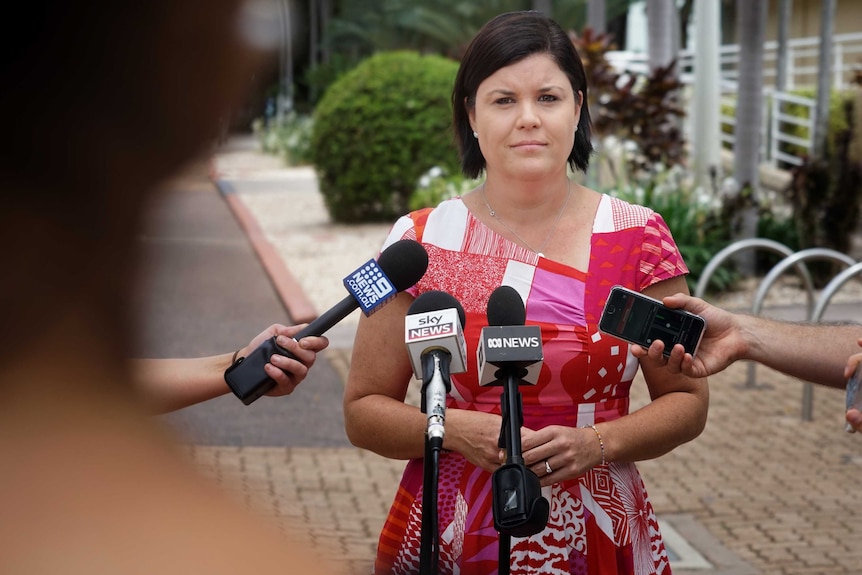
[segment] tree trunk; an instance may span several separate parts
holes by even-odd
[[[776,67],[776,72],[775,91],[785,92],[787,85],[787,70],[788,66],[787,57],[788,57],[787,50],[788,45],[790,21],[792,10],[792,0],[779,0],[779,18],[777,40]]]
[[[665,67],[677,58],[679,46],[678,30],[674,0],[647,0],[648,45],[649,59],[649,65],[651,70],[658,68]]]
[[[532,9],[536,11],[540,12],[544,14],[550,18],[553,18],[552,9],[552,0],[532,0]]]
[[[737,239],[755,238],[757,231],[757,192],[759,184],[759,175],[761,132],[763,120],[763,59],[765,35],[766,2],[746,0],[737,0],[737,29],[740,51],[739,56],[734,158],[734,173],[738,188],[740,212],[735,226]],[[743,273],[754,274],[754,254],[748,253],[741,263]]]
[[[817,159],[822,159],[826,152],[826,144],[828,128],[829,104],[831,87],[832,55],[832,37],[834,25],[835,0],[822,0],[818,77],[815,116],[815,128],[813,138],[813,156]]]
[[[606,21],[606,5],[605,0],[588,0],[587,13],[587,26],[592,29],[594,33],[599,34],[605,33],[607,28]]]
[[[713,0],[696,0],[693,8],[694,12],[695,31],[693,42],[695,82],[693,88],[692,108],[689,116],[691,123],[693,160],[696,181],[702,188],[716,191],[721,173],[720,153],[721,148],[720,103],[720,72],[719,53],[721,32],[720,25],[720,5]]]

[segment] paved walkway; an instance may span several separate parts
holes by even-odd
[[[747,365],[737,364],[712,379],[709,423],[701,437],[661,458],[639,464],[674,557],[675,574],[733,574],[830,575],[859,573],[862,562],[862,522],[853,514],[862,507],[862,437],[843,432],[843,391],[816,387],[813,422],[800,420],[803,383],[759,367],[756,387],[746,387]],[[204,415],[197,419],[169,418],[190,438],[188,450],[203,472],[221,482],[234,496],[342,565],[346,574],[369,574],[376,540],[403,465],[349,446],[339,428],[340,388],[349,365],[350,345],[358,311],[331,332],[332,347],[321,355],[320,372],[310,377],[291,398],[264,399],[247,408],[228,395],[218,409],[201,405]],[[310,169],[284,170],[274,159],[262,156],[246,141],[235,141],[215,156],[212,173],[234,210],[247,210],[244,230],[253,247],[278,254],[277,269],[268,298],[280,298],[293,318],[304,310],[323,311],[344,297],[341,278],[375,253],[389,226],[336,227],[329,223]],[[285,412],[255,421],[255,409],[264,405],[313,413],[300,420]],[[831,317],[860,317],[861,304],[836,304]],[[649,400],[643,382],[633,385],[633,409]],[[227,437],[218,431],[238,417],[246,423]],[[250,334],[232,332],[224,339],[227,349]],[[254,426],[272,430],[250,440]],[[221,347],[184,353],[212,353],[226,350]],[[216,188],[209,184],[210,199],[219,198]],[[310,430],[316,426],[326,430],[317,437]],[[160,333],[160,326],[150,324],[149,333]],[[285,285],[301,286],[298,291],[286,291]],[[235,315],[235,311],[218,309],[219,314]]]

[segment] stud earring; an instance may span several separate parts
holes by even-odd
[[[478,139],[478,135],[477,131],[473,131],[472,133],[474,137],[474,138]]]

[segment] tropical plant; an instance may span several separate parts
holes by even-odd
[[[810,158],[802,165],[793,170],[792,182],[787,191],[787,195],[792,208],[797,233],[802,247],[825,247],[846,253],[850,251],[852,233],[857,230],[862,200],[862,150],[859,145],[862,135],[854,122],[854,101],[846,100],[843,106],[844,128],[828,138],[828,145],[822,158]]]
[[[648,176],[655,166],[675,166],[684,161],[684,141],[681,130],[681,119],[686,114],[677,97],[682,86],[674,71],[675,63],[654,69],[648,74],[620,73],[610,66],[605,54],[614,47],[609,34],[596,34],[587,28],[581,35],[569,34],[584,64],[587,76],[588,94],[591,117],[596,136],[600,138],[613,138],[624,143],[634,144],[626,158],[628,164],[620,169],[634,173],[636,177]]]

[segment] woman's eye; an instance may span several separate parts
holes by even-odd
[[[515,101],[512,98],[508,97],[504,97],[496,100],[495,103],[500,104],[509,104]]]
[[[553,95],[549,94],[545,94],[545,95],[540,96],[539,101],[546,102],[552,102],[557,100],[557,97]]]

